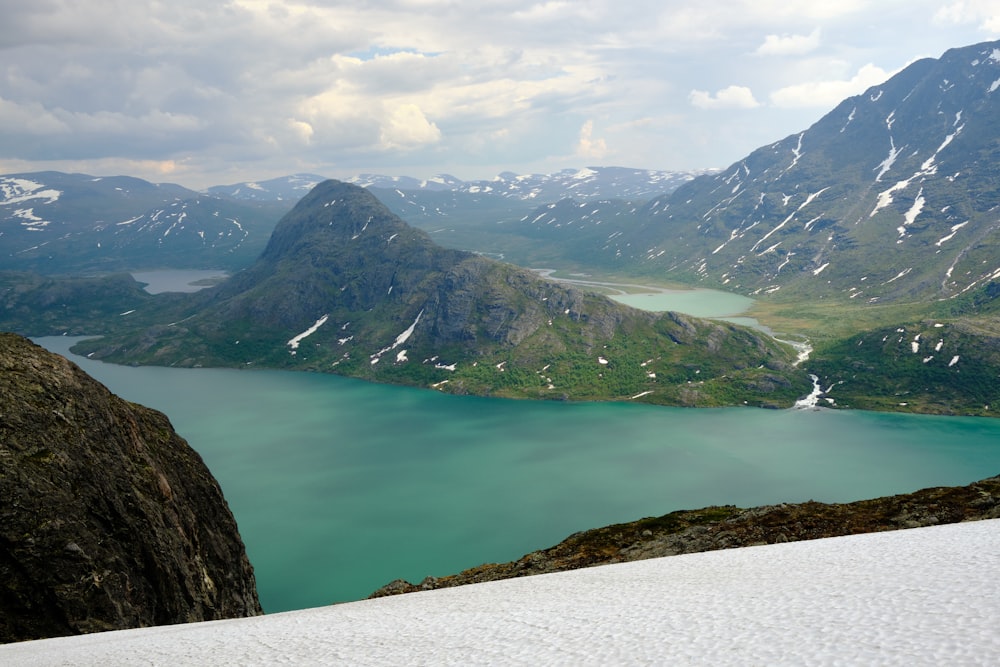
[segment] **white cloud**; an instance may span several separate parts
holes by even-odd
[[[771,93],[770,100],[774,106],[782,108],[832,108],[848,97],[862,93],[870,87],[885,82],[892,74],[870,63],[861,67],[857,74],[847,80],[826,80],[806,82],[785,87]]]
[[[579,140],[576,151],[576,155],[586,158],[603,158],[607,153],[607,147],[605,139],[601,138],[593,139],[593,120],[587,120],[580,129]]]
[[[422,110],[416,104],[401,104],[390,111],[382,123],[380,138],[380,145],[386,149],[412,149],[422,145],[436,143],[441,139],[441,133],[437,126],[426,118]]]
[[[690,103],[697,108],[704,109],[718,109],[733,108],[748,109],[760,106],[759,102],[755,99],[749,87],[732,85],[718,91],[713,95],[706,91],[692,90],[689,96]]]
[[[770,34],[766,36],[764,43],[759,46],[755,52],[759,55],[769,55],[786,56],[801,55],[812,52],[820,46],[820,30],[817,28],[808,35],[780,35]]]
[[[940,24],[976,24],[979,29],[995,34],[1000,33],[1000,4],[994,0],[959,0],[948,3],[936,11],[933,16],[933,22]]]
[[[288,119],[288,125],[289,127],[295,135],[299,138],[302,143],[307,145],[310,143],[315,132],[313,127],[309,123],[293,119]]]
[[[352,4],[327,0],[191,0],[70,3],[63,0],[12,3],[0,27],[0,163],[38,164],[40,169],[62,160],[85,172],[88,158],[96,167],[176,161],[178,177],[204,170],[201,186],[214,184],[213,170],[247,169],[246,181],[284,169],[348,176],[364,169],[395,173],[414,164],[423,166],[417,177],[447,171],[466,177],[488,177],[502,170],[525,171],[591,156],[653,168],[692,168],[731,163],[757,147],[814,123],[815,109],[831,106],[919,56],[937,56],[947,49],[983,41],[983,31],[1000,25],[997,2],[942,0],[893,1],[737,0],[726,2],[631,0],[627,13],[613,0],[481,0],[472,11],[451,0],[384,0]],[[755,114],[728,118],[724,128],[701,109],[757,109]],[[580,130],[588,119],[599,119],[601,137]],[[715,92],[716,81],[742,83]],[[752,92],[776,91],[759,102]]]

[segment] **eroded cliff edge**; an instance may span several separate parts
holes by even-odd
[[[0,642],[6,642],[118,629],[256,615],[261,614],[254,575],[235,521],[219,486],[197,453],[177,434],[164,414],[120,399],[72,363],[18,336],[0,333]]]

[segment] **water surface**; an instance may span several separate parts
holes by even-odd
[[[328,375],[299,372],[113,366],[73,356],[73,360],[119,395],[166,412],[176,428],[202,456],[222,485],[256,570],[262,604],[271,612],[361,598],[392,579],[444,575],[485,562],[505,561],[553,544],[579,530],[713,504],[751,505],[809,500],[846,501],[910,491],[929,486],[965,484],[1000,472],[1000,420],[814,410],[682,409],[626,404],[517,401],[443,395],[433,391],[380,385]],[[73,339],[56,337],[38,340],[55,352],[66,353]]]
[[[750,308],[754,299],[740,295],[717,290],[698,288],[687,290],[660,290],[647,293],[613,294],[608,296],[614,300],[639,309],[651,311],[675,311],[697,317],[714,318],[721,318],[740,315]]]
[[[136,272],[131,274],[135,280],[146,284],[145,291],[154,294],[165,292],[182,292],[191,293],[203,289],[213,282],[223,279],[228,275],[222,270],[168,269]]]

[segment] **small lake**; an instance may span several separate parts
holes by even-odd
[[[753,305],[754,300],[744,296],[716,290],[695,288],[688,290],[664,290],[648,293],[637,293],[608,295],[615,301],[640,309],[650,311],[674,311],[697,317],[714,318],[727,318],[741,315]]]
[[[841,502],[911,491],[928,486],[964,484],[1000,473],[1000,419],[953,418],[825,410],[685,409],[628,404],[519,401],[443,395],[434,391],[381,385],[329,375],[300,372],[114,366],[71,355],[81,367],[122,397],[163,411],[203,458],[219,481],[235,515],[256,572],[262,604],[269,613],[361,598],[393,579],[445,575],[486,562],[503,562],[554,544],[580,530],[714,504],[752,505],[810,500]],[[37,342],[65,355],[74,338],[50,337]]]
[[[672,289],[649,285],[593,280],[582,274],[554,277],[556,271],[552,269],[533,269],[541,276],[557,282],[596,289],[615,301],[638,309],[655,312],[673,311],[697,317],[723,319],[750,326],[761,327],[753,318],[737,317],[746,312],[755,302],[752,298],[720,290],[696,288]]]
[[[131,274],[136,281],[146,284],[144,290],[152,294],[167,292],[182,292],[189,293],[198,291],[226,278],[229,274],[220,270],[187,270],[166,269],[158,270],[135,272]]]

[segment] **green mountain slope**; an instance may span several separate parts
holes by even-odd
[[[808,391],[809,381],[793,364],[795,352],[764,335],[742,327],[671,314],[658,315],[635,310],[598,296],[541,279],[534,273],[466,252],[439,248],[425,233],[408,226],[363,188],[329,180],[316,187],[280,221],[259,261],[219,286],[161,306],[157,299],[136,309],[134,322],[156,323],[79,346],[93,357],[117,362],[190,366],[261,366],[333,372],[380,381],[436,387],[444,391],[522,397],[585,399],[630,399],[682,405],[788,405]]]

